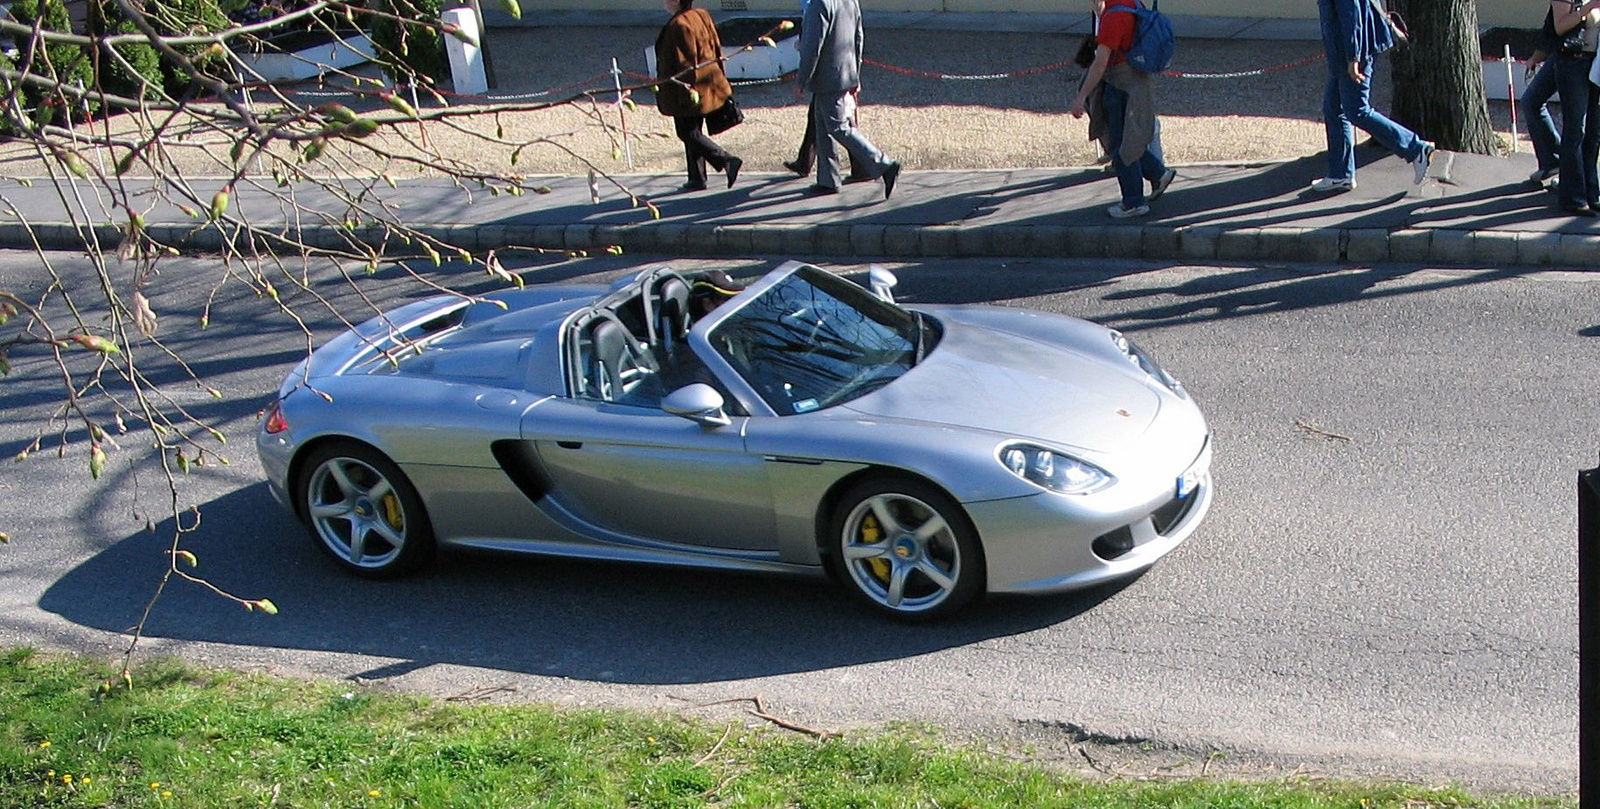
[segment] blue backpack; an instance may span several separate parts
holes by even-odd
[[[1169,65],[1175,50],[1176,40],[1169,18],[1158,10],[1160,0],[1152,0],[1152,6],[1147,8],[1135,0],[1136,6],[1132,8],[1120,5],[1106,5],[1105,12],[1120,11],[1135,14],[1135,32],[1132,46],[1125,55],[1127,62],[1143,72],[1154,74],[1165,70]]]

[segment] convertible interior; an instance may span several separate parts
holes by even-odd
[[[607,299],[577,315],[570,324],[567,339],[571,386],[574,396],[641,407],[657,407],[667,393],[691,382],[714,382],[685,340],[692,325],[691,281],[673,270],[663,268],[649,275],[636,294],[617,300]]]

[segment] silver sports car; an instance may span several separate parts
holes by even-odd
[[[536,286],[474,302],[443,296],[403,306],[332,340],[293,370],[263,418],[256,442],[272,491],[297,514],[336,561],[359,576],[390,577],[428,563],[438,545],[752,571],[828,572],[880,612],[911,620],[950,614],[985,592],[1048,593],[1089,586],[1145,570],[1195,531],[1212,502],[1210,435],[1202,415],[1182,386],[1119,333],[1081,319],[993,306],[898,306],[892,300],[893,275],[875,269],[871,291],[816,267],[791,261],[741,291],[665,267],[646,268],[610,286]]]

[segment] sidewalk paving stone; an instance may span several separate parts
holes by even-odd
[[[876,259],[957,256],[1096,257],[1202,261],[1410,262],[1435,264],[1600,267],[1600,221],[1564,216],[1552,207],[1550,194],[1526,183],[1532,156],[1451,155],[1448,176],[1433,176],[1418,188],[1408,163],[1362,148],[1356,190],[1324,196],[1306,190],[1322,163],[1321,156],[1257,165],[1180,166],[1181,180],[1141,219],[1112,221],[1104,210],[1119,199],[1116,183],[1095,167],[908,172],[892,200],[884,200],[879,184],[848,185],[838,196],[813,197],[789,174],[750,172],[736,189],[678,194],[675,176],[626,174],[615,178],[626,192],[604,183],[597,204],[584,177],[538,177],[548,195],[466,195],[444,179],[401,180],[397,189],[374,190],[412,225],[479,254],[513,245],[558,250],[595,250],[618,244],[631,253]],[[353,229],[308,218],[298,225],[285,219],[283,207],[266,189],[242,188],[235,192],[234,210],[260,228],[299,232],[311,244],[344,247],[350,238],[399,245],[381,224]],[[81,248],[80,230],[47,182],[5,190],[46,247]],[[216,251],[223,241],[216,229],[159,203],[146,216],[152,237],[191,249]],[[0,214],[0,245],[27,250],[33,243],[17,218]],[[342,210],[333,194],[302,186],[295,197],[312,210]],[[107,250],[121,237],[117,224],[96,223]],[[198,193],[208,194],[221,180],[191,179]],[[656,204],[662,218],[653,220],[643,200]]]

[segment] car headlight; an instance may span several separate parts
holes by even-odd
[[[1004,466],[1018,476],[1041,487],[1063,494],[1088,494],[1102,490],[1114,483],[1115,478],[1095,465],[1042,447],[1023,444],[1003,446],[998,457]]]
[[[1130,341],[1121,333],[1113,330],[1109,333],[1115,345],[1130,361],[1173,393],[1186,398],[1186,393],[1180,383],[1157,364],[1151,355]]]

